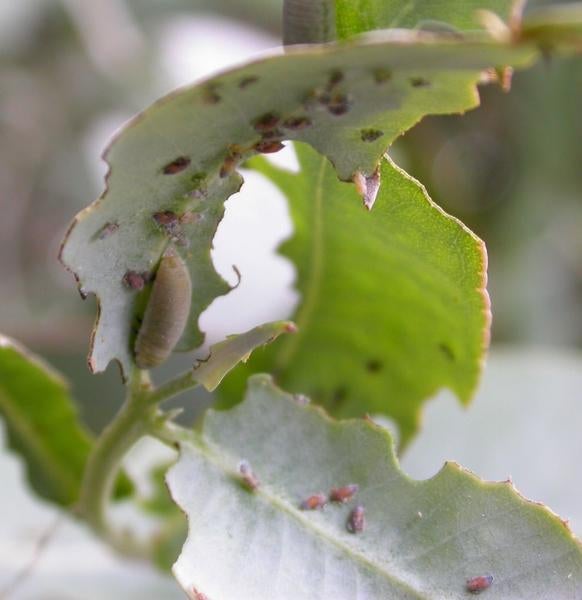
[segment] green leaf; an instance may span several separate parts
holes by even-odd
[[[484,9],[494,12],[501,17],[509,17],[510,8],[516,3],[512,0],[454,0],[438,1],[432,0],[421,2],[397,0],[336,0],[336,21],[338,38],[343,39],[349,38],[359,33],[376,29],[403,28],[414,28],[428,21],[435,21],[445,23],[462,30],[473,30],[482,28],[477,11]]]
[[[69,230],[60,258],[75,275],[84,294],[96,293],[100,309],[89,360],[92,371],[103,371],[111,360],[118,360],[126,373],[133,365],[133,335],[142,300],[122,283],[128,270],[151,275],[171,237],[190,271],[193,295],[189,321],[178,349],[187,350],[199,346],[204,338],[198,327],[198,316],[216,297],[229,289],[215,271],[210,256],[212,240],[223,213],[225,200],[238,189],[242,180],[234,170],[237,163],[253,155],[265,129],[278,120],[265,118],[271,112],[279,116],[278,126],[265,134],[307,142],[332,161],[340,179],[362,181],[374,176],[379,160],[394,139],[425,115],[462,112],[478,105],[476,85],[484,68],[500,65],[527,66],[538,56],[531,45],[505,45],[485,40],[458,40],[415,32],[383,32],[368,40],[290,50],[286,55],[262,59],[166,97],[130,122],[115,139],[106,155],[110,167],[107,190],[100,199],[79,214]],[[159,211],[170,211],[182,219],[174,228],[158,226],[152,216]],[[298,130],[306,117],[312,125]],[[370,206],[373,195],[365,197]]]
[[[299,328],[298,334],[277,343],[271,351],[251,360],[227,378],[219,392],[224,402],[241,397],[248,374],[255,372],[272,372],[287,390],[306,393],[336,415],[357,416],[367,412],[388,414],[400,427],[402,445],[408,442],[419,426],[421,404],[441,387],[449,387],[467,404],[477,384],[488,336],[489,302],[486,290],[486,254],[484,244],[457,220],[447,215],[432,202],[422,186],[388,160],[383,161],[381,171],[382,184],[372,214],[359,208],[354,188],[338,182],[328,161],[304,145],[296,145],[301,171],[294,174],[277,168],[261,158],[250,163],[279,186],[288,199],[296,234],[280,249],[297,266],[297,286],[303,299],[295,318]]]
[[[271,343],[283,333],[295,333],[296,329],[295,324],[289,321],[279,321],[258,326],[247,332],[230,336],[224,341],[211,346],[209,357],[204,360],[200,360],[194,367],[192,377],[210,391],[216,389],[224,377],[241,362],[246,364],[253,350],[260,346]]]
[[[0,335],[0,412],[7,430],[9,447],[19,453],[25,460],[28,478],[33,489],[42,497],[64,506],[71,506],[78,498],[84,468],[92,443],[90,435],[78,422],[67,385],[63,379],[38,358],[30,354],[9,338]],[[120,479],[117,490],[118,497],[127,495],[132,489],[128,480]]]
[[[388,433],[367,421],[334,422],[317,409],[301,406],[293,398],[274,387],[267,376],[252,377],[246,401],[227,413],[209,412],[202,434],[182,444],[180,459],[166,477],[173,497],[189,517],[189,537],[173,570],[182,587],[195,597],[194,590],[213,599],[250,598],[341,599],[468,598],[467,579],[490,574],[495,578],[485,597],[507,600],[514,598],[548,599],[574,597],[582,579],[582,548],[562,521],[543,506],[523,499],[509,483],[486,483],[453,463],[447,463],[433,479],[415,482],[404,475],[397,465]],[[300,510],[299,505],[308,495],[355,483],[360,489],[347,504],[330,504],[323,510]],[[366,523],[363,531],[354,535],[346,530],[350,512],[358,504],[364,507]],[[261,482],[254,492],[240,483],[239,464],[246,460]]]

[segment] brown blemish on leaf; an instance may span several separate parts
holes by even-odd
[[[351,511],[346,524],[346,529],[351,533],[355,534],[360,533],[364,531],[366,525],[365,514],[365,510],[362,505],[358,505]]]
[[[371,210],[375,202],[380,186],[380,172],[378,167],[371,175],[366,175],[359,171],[356,172],[353,176],[353,181],[359,194],[362,197],[364,205],[368,210]]]
[[[102,240],[107,238],[114,233],[119,229],[118,223],[114,222],[109,222],[104,224],[102,228],[97,231],[96,235],[97,239]]]
[[[392,71],[387,68],[382,67],[374,69],[373,73],[374,81],[378,84],[382,84],[387,82],[392,79]]]
[[[344,74],[341,70],[337,69],[332,71],[328,80],[327,89],[330,90],[332,89],[344,80]]]
[[[346,114],[349,110],[351,106],[352,102],[349,96],[345,94],[339,93],[331,96],[328,102],[325,103],[328,111],[332,114],[336,116],[340,116]]]
[[[300,503],[300,510],[315,510],[323,508],[327,502],[327,497],[321,492],[308,497]]]
[[[196,223],[202,220],[202,216],[200,213],[196,213],[192,211],[185,211],[179,218],[180,224],[191,224]]]
[[[174,160],[163,167],[163,173],[166,175],[173,175],[179,173],[183,171],[190,165],[191,161],[189,157],[184,156],[180,156]]]
[[[270,141],[268,140],[263,140],[254,145],[254,148],[257,152],[265,154],[275,153],[279,151],[285,147],[283,143],[277,140]]]
[[[238,146],[237,145],[233,145],[229,147],[227,155],[224,160],[219,172],[219,177],[224,178],[233,173],[238,163],[241,159],[242,155]]]
[[[253,122],[253,126],[256,131],[261,132],[266,132],[275,128],[276,128],[280,121],[280,117],[276,113],[268,112],[256,118]]]
[[[332,502],[341,503],[345,503],[352,499],[359,490],[359,486],[356,484],[350,484],[337,488],[331,488],[329,495],[329,500]]]
[[[311,126],[312,122],[310,118],[306,116],[297,116],[293,117],[290,117],[283,122],[282,125],[284,128],[296,131],[302,130],[307,128]]]
[[[384,135],[383,131],[376,129],[369,128],[367,129],[362,129],[360,133],[361,133],[361,137],[362,141],[367,142],[373,142],[375,141]]]
[[[216,105],[221,101],[221,97],[216,89],[218,88],[217,84],[207,84],[202,91],[202,100],[204,104],[211,105]]]
[[[241,89],[245,89],[254,84],[260,79],[256,76],[246,76],[239,80],[238,87]]]

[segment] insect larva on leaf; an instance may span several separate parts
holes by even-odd
[[[145,311],[140,329],[135,344],[135,356],[137,366],[141,369],[150,369],[163,363],[169,356],[181,336],[187,321],[190,309],[192,288],[189,273],[185,264],[174,248],[170,247],[165,252],[160,262]]]

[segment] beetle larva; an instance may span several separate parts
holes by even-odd
[[[165,253],[161,260],[154,282],[135,345],[136,364],[141,369],[148,369],[159,365],[167,360],[183,331],[187,321],[190,309],[192,288],[189,274],[186,266],[174,249],[170,247]]]

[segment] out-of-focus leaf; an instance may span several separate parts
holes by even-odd
[[[476,11],[485,9],[496,13],[501,17],[509,17],[510,8],[514,4],[514,0],[430,0],[423,2],[406,2],[402,0],[336,0],[336,20],[338,37],[342,39],[351,37],[359,33],[376,29],[391,28],[414,28],[428,21],[445,23],[457,28],[465,30],[481,29],[481,24]]]
[[[450,387],[464,403],[468,402],[478,380],[489,328],[489,302],[486,290],[486,254],[484,244],[460,223],[433,204],[422,186],[387,159],[381,165],[382,184],[372,213],[360,210],[354,189],[339,182],[327,160],[304,145],[296,145],[301,170],[297,173],[286,172],[259,158],[249,163],[269,177],[287,195],[296,234],[280,250],[297,266],[297,286],[304,300],[295,316],[299,329],[296,335],[278,342],[270,352],[253,358],[227,378],[219,393],[225,403],[241,397],[248,374],[255,372],[272,372],[287,390],[306,393],[336,415],[354,416],[366,413],[386,413],[398,423],[403,444],[407,443],[418,427],[421,404],[441,387]]]
[[[505,45],[488,41],[457,40],[418,32],[377,32],[373,40],[294,49],[285,55],[267,58],[227,72],[201,84],[169,95],[130,122],[108,149],[108,188],[99,200],[78,215],[70,229],[60,255],[63,262],[75,274],[83,293],[96,293],[101,309],[93,338],[89,363],[93,371],[101,371],[115,358],[126,372],[133,365],[132,330],[139,303],[135,292],[122,284],[127,271],[151,274],[171,236],[191,273],[193,295],[190,319],[178,348],[193,349],[203,341],[198,326],[199,314],[219,295],[228,292],[228,287],[215,271],[209,255],[213,236],[222,217],[224,200],[239,188],[241,180],[235,169],[237,162],[254,154],[256,149],[274,150],[280,138],[305,141],[330,159],[342,181],[372,177],[383,153],[395,138],[427,114],[462,112],[478,105],[475,86],[484,68],[500,65],[528,66],[538,54],[532,45]],[[159,211],[170,211],[182,219],[175,228],[159,227],[152,216]]]
[[[525,16],[522,23],[520,35],[521,39],[534,42],[549,53],[555,50],[562,51],[582,51],[582,3],[578,3],[544,7],[531,12]],[[556,40],[560,40],[558,45]]]
[[[78,498],[84,468],[92,443],[91,437],[78,421],[73,406],[65,381],[36,357],[28,353],[17,344],[8,338],[0,335],[0,414],[6,427],[9,446],[24,458],[29,481],[34,490],[42,497],[64,506],[71,506]],[[127,495],[132,489],[128,480],[120,478],[117,490],[118,497]]]
[[[253,376],[245,402],[226,413],[211,412],[206,420],[203,433],[182,444],[180,459],[167,475],[171,494],[189,517],[189,537],[173,570],[179,581],[192,598],[196,591],[216,600],[244,599],[335,599],[468,598],[467,579],[492,574],[493,582],[485,595],[491,599],[554,598],[576,597],[582,583],[582,549],[562,521],[543,506],[526,500],[508,483],[486,483],[453,463],[447,463],[435,477],[426,481],[412,481],[398,468],[388,433],[366,421],[333,422],[318,409],[302,406],[289,395],[275,388],[267,376]],[[360,488],[347,504],[330,504],[323,510],[301,511],[300,504],[308,495],[355,483]],[[242,484],[239,472],[240,461],[248,461],[261,484],[252,492]],[[365,528],[359,533],[349,533],[347,524],[356,505],[365,508]]]

